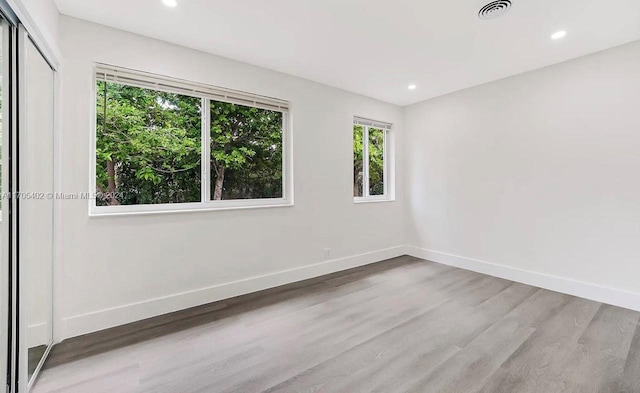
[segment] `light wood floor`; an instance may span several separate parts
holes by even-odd
[[[28,349],[28,377],[31,378],[42,358],[45,353],[48,346],[46,345],[42,345],[34,347]]]
[[[34,392],[123,393],[295,392],[352,393],[440,392],[471,393],[640,392],[640,313],[409,257],[400,258],[284,287],[213,304],[66,341],[55,348]]]

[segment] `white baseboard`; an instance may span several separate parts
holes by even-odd
[[[59,332],[55,332],[57,341],[137,321],[144,319],[254,292],[316,277],[405,255],[405,246],[398,246],[359,255],[327,261],[302,267],[250,278],[191,291],[101,310],[74,316],[62,319]]]
[[[552,275],[525,270],[480,260],[407,245],[406,250],[407,254],[414,257],[473,271],[505,279],[575,296],[592,300],[633,310],[640,311],[640,293],[636,293]]]

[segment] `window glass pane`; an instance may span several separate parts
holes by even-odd
[[[108,82],[97,81],[96,192],[100,193],[96,205],[124,205],[199,202],[201,198],[201,99],[197,98]]]
[[[385,131],[380,129],[373,128],[369,128],[368,142],[369,141],[368,147],[369,155],[369,194],[373,196],[378,195],[384,195],[384,141]]]
[[[362,126],[358,125],[353,125],[353,152],[354,156],[353,160],[354,176],[354,180],[353,197],[363,197],[363,182],[364,178],[363,171],[364,170],[363,165],[363,134],[364,130]]]
[[[223,102],[211,101],[210,110],[211,125],[210,166],[211,200],[220,200],[278,198],[283,198],[283,168],[282,164],[283,144],[283,114],[279,112]]]

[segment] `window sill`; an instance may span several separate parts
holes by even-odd
[[[275,208],[293,207],[295,203],[287,201],[279,201],[277,202],[255,204],[245,204],[213,206],[210,204],[195,203],[191,204],[160,205],[162,206],[144,205],[142,209],[138,206],[124,206],[98,207],[90,206],[89,215],[90,218],[101,217],[136,216],[147,215],[178,214],[219,211],[236,210],[245,210]]]
[[[395,202],[395,198],[390,198],[384,197],[386,198],[354,198],[353,200],[354,204],[363,204],[372,203],[391,202]]]

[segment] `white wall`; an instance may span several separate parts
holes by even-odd
[[[35,25],[46,38],[55,42],[58,37],[58,23],[59,15],[57,7],[54,0],[13,0],[18,4],[22,4],[35,23]]]
[[[60,55],[58,46],[59,32],[59,21],[60,15],[54,0],[6,0],[16,14],[18,18],[25,27],[31,38],[45,55],[49,63],[58,68],[60,61]]]
[[[352,117],[357,115],[394,123],[396,144],[402,144],[402,109],[394,106],[309,81],[63,16],[60,21],[60,39],[64,68],[61,81],[63,118],[61,180],[63,192],[89,192],[89,139],[92,128],[91,108],[92,68],[94,62],[101,62],[289,100],[292,106],[294,150],[295,207],[117,217],[88,217],[87,201],[63,201],[60,213],[62,229],[56,304],[56,339],[60,339],[266,287],[402,254],[404,237],[402,181],[397,181],[398,201],[355,205],[352,196]],[[323,248],[331,248],[333,262],[321,264]],[[402,180],[402,162],[397,159],[396,177]]]
[[[640,41],[582,58],[445,96],[405,108],[406,171],[407,199],[406,231],[414,254],[560,290],[640,309],[640,53]]]

